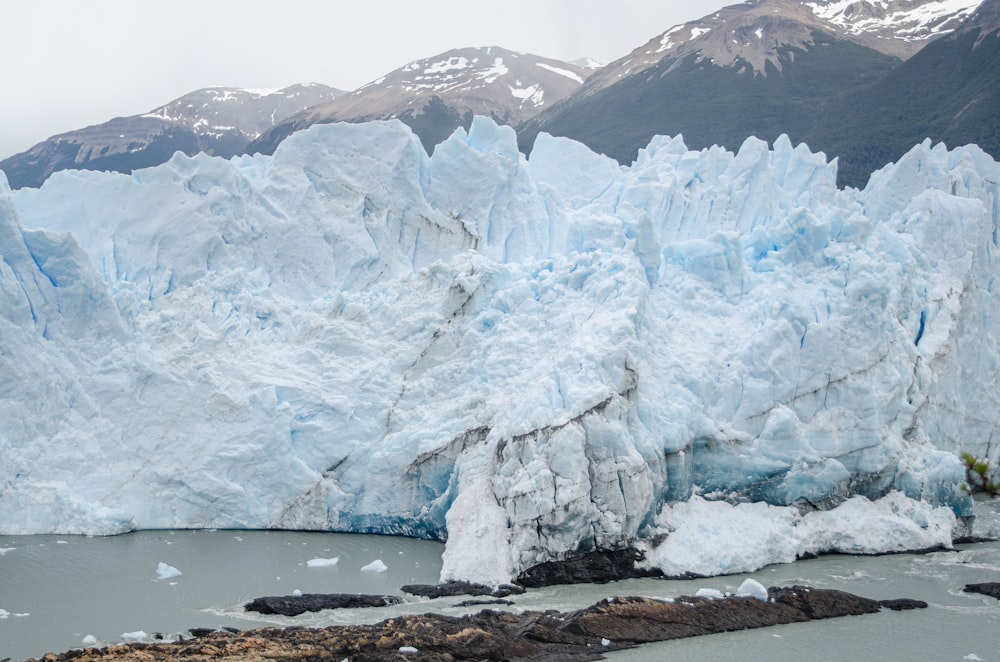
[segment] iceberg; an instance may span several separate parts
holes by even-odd
[[[181,576],[182,574],[180,570],[163,562],[159,562],[156,569],[156,576],[158,580],[162,580],[174,578]]]
[[[1000,309],[993,298],[1000,236],[1000,165],[973,145],[952,149],[926,142],[874,174],[865,190],[836,188],[836,164],[783,136],[772,144],[749,138],[736,154],[717,148],[690,152],[680,138],[655,137],[628,168],[567,139],[539,135],[529,159],[518,152],[513,130],[479,117],[428,154],[401,122],[318,125],[287,138],[272,156],[185,157],[130,175],[84,171],[57,172],[40,189],[13,191],[0,179],[0,533],[114,534],[138,528],[279,528],[406,535],[446,541],[442,579],[505,583],[535,564],[593,551],[637,547],[670,572],[724,573],[790,559],[805,551],[898,549],[898,544],[950,543],[950,529],[973,514],[958,451],[998,460]],[[859,528],[858,517],[887,534]],[[749,531],[755,545],[736,544]]]
[[[339,561],[339,557],[333,557],[331,558],[315,558],[311,559],[306,562],[307,567],[313,568],[316,567],[331,567],[336,566]]]

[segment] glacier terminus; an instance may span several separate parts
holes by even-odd
[[[978,148],[923,144],[875,173],[864,190],[836,188],[836,164],[783,136],[771,144],[749,138],[735,154],[718,148],[690,152],[680,138],[656,137],[627,167],[569,140],[540,134],[529,157],[519,154],[514,131],[478,117],[428,154],[410,130],[398,121],[313,126],[284,140],[272,156],[185,157],[131,174],[59,171],[39,189],[12,190],[0,179],[0,533],[106,534],[153,528],[268,528],[381,533],[446,540],[442,578],[504,583],[535,564],[597,550],[640,549],[647,564],[671,575],[741,572],[821,551],[872,552],[945,545],[974,512],[958,452],[999,459],[1000,308],[992,295],[1000,269],[1000,165]]]

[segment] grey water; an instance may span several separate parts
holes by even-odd
[[[0,536],[0,659],[20,660],[81,647],[88,635],[102,644],[118,643],[139,634],[172,636],[194,627],[320,626],[379,621],[399,614],[433,612],[456,615],[481,609],[453,607],[461,598],[422,599],[400,593],[400,585],[438,582],[443,544],[383,536],[289,532],[218,531],[143,531],[115,537],[39,536]],[[958,546],[954,552],[874,557],[828,556],[787,565],[770,566],[752,574],[679,581],[631,580],[601,585],[554,586],[515,596],[513,610],[577,609],[614,595],[641,595],[660,599],[691,594],[704,587],[733,591],[749,575],[767,586],[800,584],[841,589],[875,599],[907,597],[928,601],[928,610],[891,612],[649,644],[633,650],[607,654],[610,660],[710,659],[716,661],[764,662],[779,659],[827,661],[862,660],[1000,660],[1000,600],[961,592],[966,583],[1000,581],[1000,542]],[[361,593],[405,595],[405,604],[384,608],[329,611],[295,617],[266,616],[245,612],[241,606],[254,597],[292,594],[294,590],[317,593]],[[157,566],[161,562],[180,570],[179,576],[158,579]],[[383,573],[361,570],[377,558],[387,567]],[[310,566],[308,560],[337,558],[336,565]],[[986,505],[996,522],[1000,502]]]

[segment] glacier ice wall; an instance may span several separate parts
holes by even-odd
[[[540,135],[529,160],[517,152],[514,132],[479,117],[428,155],[402,123],[320,125],[289,137],[271,157],[184,157],[128,175],[78,171],[57,172],[41,189],[13,192],[0,182],[0,532],[116,533],[138,527],[265,527],[389,533],[447,539],[444,577],[502,581],[531,565],[575,553],[683,536],[677,513],[727,507],[727,517],[752,512],[808,505],[820,509],[897,494],[970,515],[956,450],[997,458],[999,310],[994,299],[1000,219],[1000,166],[975,147],[920,146],[876,174],[864,191],[836,189],[835,165],[782,137],[772,146],[750,138],[735,155],[719,148],[689,152],[680,139],[657,138],[626,168],[572,141]],[[663,568],[684,565],[666,546],[649,551]],[[838,538],[836,524],[823,528],[822,540]],[[479,553],[485,543],[495,551],[488,564]]]

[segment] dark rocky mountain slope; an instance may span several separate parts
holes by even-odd
[[[962,36],[973,34],[972,24],[990,13],[973,0],[946,3],[939,0],[839,1],[759,0],[726,7],[702,19],[674,27],[590,77],[576,93],[519,126],[520,149],[528,153],[538,131],[571,137],[623,163],[631,162],[654,134],[683,135],[689,149],[719,145],[736,150],[749,135],[772,141],[781,134],[841,158],[841,183],[862,186],[871,170],[898,156],[926,135],[953,142],[988,141],[996,123],[976,114],[977,108],[989,108],[992,74],[1000,70],[988,56],[989,42],[973,36],[979,45],[974,55]],[[949,55],[947,69],[931,75],[931,61],[949,39],[967,45]],[[961,119],[954,128],[934,134],[934,124],[963,110],[970,120]],[[893,108],[909,109],[903,126]]]

